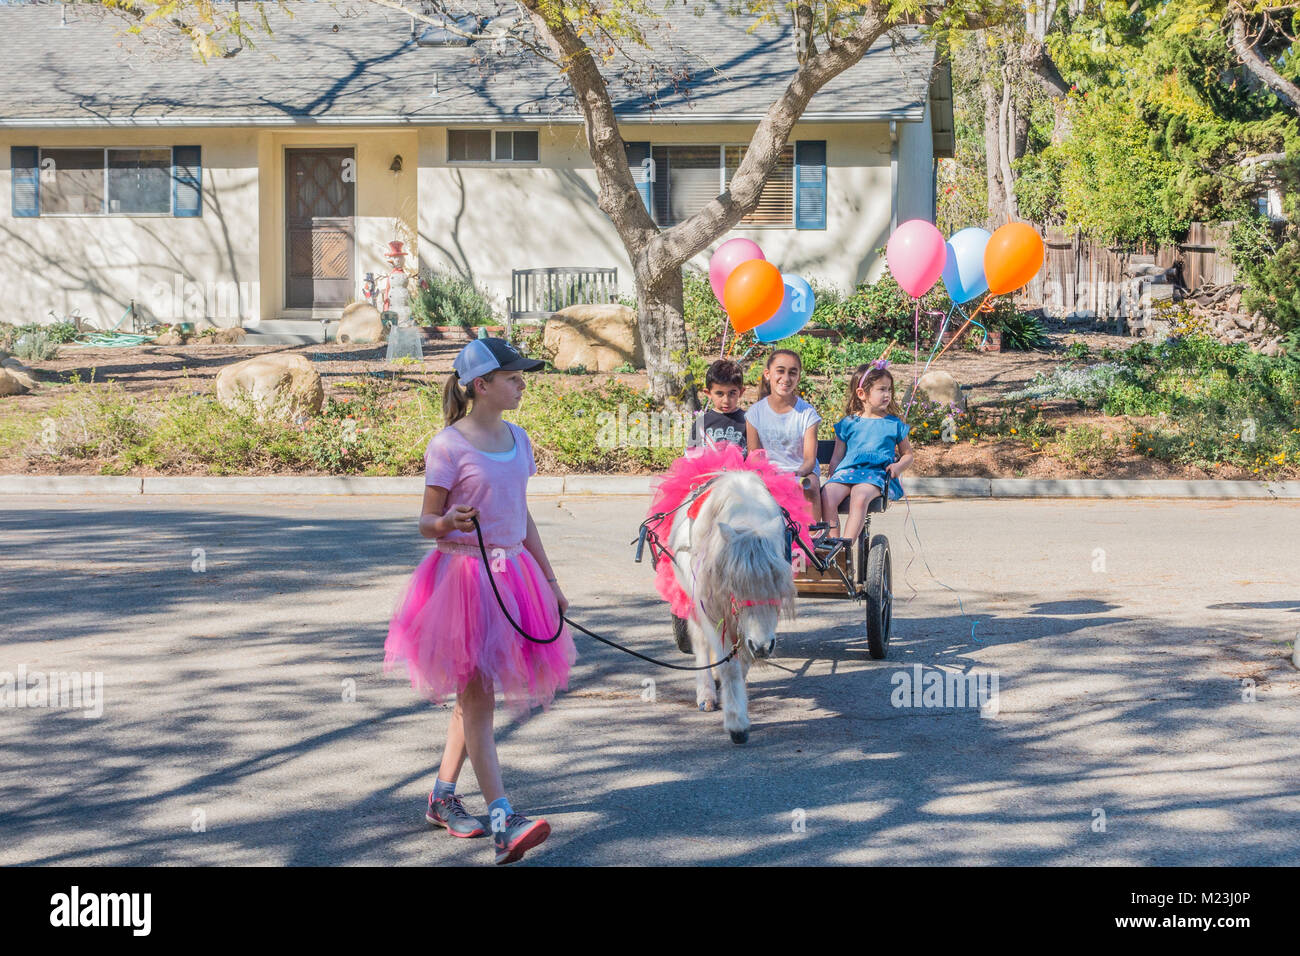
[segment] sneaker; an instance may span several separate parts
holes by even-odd
[[[544,819],[533,821],[518,813],[513,813],[506,818],[504,828],[493,834],[497,864],[512,863],[522,858],[526,851],[540,845],[550,834],[550,824]]]
[[[466,811],[459,796],[454,794],[435,801],[431,792],[429,799],[429,807],[426,813],[426,821],[445,828],[453,836],[461,838],[470,838],[483,836],[486,832],[480,822]]]

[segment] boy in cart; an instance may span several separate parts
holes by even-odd
[[[745,388],[742,369],[735,361],[720,359],[713,362],[706,371],[706,392],[710,407],[700,413],[692,426],[687,447],[706,447],[710,442],[718,444],[725,442],[736,444],[747,455],[745,413],[739,404]]]

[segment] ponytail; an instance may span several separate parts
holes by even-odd
[[[467,389],[461,386],[457,375],[453,372],[448,377],[443,390],[443,407],[444,425],[449,426],[467,415],[473,400],[473,394],[472,389]],[[493,371],[479,377],[489,382],[497,372]]]

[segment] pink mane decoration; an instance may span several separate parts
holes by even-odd
[[[800,527],[800,537],[807,545],[808,539],[804,530],[811,521],[811,507],[794,475],[779,470],[768,461],[765,451],[757,450],[746,459],[737,445],[724,441],[710,448],[692,449],[674,461],[665,475],[652,481],[653,493],[649,514],[673,511],[698,487],[721,472],[746,470],[755,473],[762,479],[778,506],[785,508]],[[656,589],[678,617],[689,619],[693,613],[693,602],[676,581],[672,560],[662,559],[656,571]],[[682,512],[674,511],[654,529],[665,545],[671,534],[674,521]]]

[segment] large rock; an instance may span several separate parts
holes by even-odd
[[[274,353],[256,357],[223,368],[216,377],[215,390],[218,401],[226,407],[237,407],[240,393],[247,394],[262,413],[275,410],[293,417],[318,414],[322,406],[324,394],[319,374],[307,358],[299,354]]]
[[[213,344],[229,345],[240,344],[244,341],[246,334],[245,330],[240,327],[219,328],[212,337]]]
[[[16,381],[26,391],[33,389],[38,386],[38,381],[29,368],[22,364],[17,358],[7,357],[0,361],[0,368],[3,368],[10,378]]]
[[[923,375],[916,384],[917,395],[930,401],[947,405],[956,405],[964,411],[967,407],[966,396],[953,376],[945,371],[934,370]],[[904,405],[911,400],[910,394],[904,401]]]
[[[380,312],[371,304],[363,302],[356,302],[345,307],[342,313],[340,324],[336,339],[339,343],[370,344],[382,341],[384,328]]]
[[[591,371],[609,372],[628,362],[637,369],[645,365],[637,332],[637,313],[628,306],[615,305],[574,305],[555,313],[546,323],[544,330],[544,345],[554,356],[553,363],[557,369],[564,370],[579,366]]]
[[[16,375],[6,368],[0,368],[0,397],[27,393],[31,388],[24,384]]]

